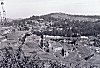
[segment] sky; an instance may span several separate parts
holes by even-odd
[[[29,17],[33,15],[43,15],[51,13],[60,12],[68,14],[88,15],[100,15],[100,0],[4,0],[5,4],[4,7],[6,11],[6,16],[10,18],[25,18]]]

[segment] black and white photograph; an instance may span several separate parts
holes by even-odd
[[[100,0],[0,0],[0,68],[100,68]]]

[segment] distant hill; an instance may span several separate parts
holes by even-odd
[[[95,18],[100,19],[100,16],[94,15],[74,15],[62,13],[49,13],[51,14],[43,15],[41,16],[50,16],[56,18],[66,18],[66,19],[70,17],[77,17],[90,18]]]
[[[44,18],[51,18],[49,17],[54,18],[58,19],[57,18],[61,19],[65,19],[76,20],[82,20],[91,21],[95,20],[100,19],[100,16],[96,16],[95,14],[95,16],[91,16],[81,15],[74,15],[62,13],[53,13],[49,14],[40,16],[41,19],[41,17]]]
[[[52,13],[50,14],[38,16],[34,16],[34,14],[32,17],[20,20],[14,20],[13,23],[17,26],[19,26],[24,27],[25,25],[25,29],[27,25],[25,24],[26,22],[31,25],[38,28],[39,30],[40,28],[38,27],[42,27],[41,26],[39,23],[42,23],[43,26],[46,27],[47,32],[46,30],[45,34],[53,33],[51,32],[55,32],[57,33],[53,35],[67,35],[65,34],[69,35],[74,33],[78,33],[82,35],[96,35],[100,34],[100,16],[95,16],[97,15],[92,16],[80,15],[74,15],[62,13]],[[48,30],[52,29],[50,28],[52,27],[58,27],[54,30],[56,31],[49,32]],[[60,28],[64,29],[62,30],[58,30],[60,31],[56,30]],[[37,27],[35,24],[35,23],[38,23]],[[52,25],[50,25],[51,23],[52,21]]]
[[[38,16],[34,16],[34,14],[32,17],[24,19],[25,20],[32,20],[43,19],[47,21],[52,21],[50,20],[54,21],[55,19],[55,21],[59,19],[67,19],[74,20],[87,21],[98,21],[96,20],[100,19],[100,16],[95,16],[97,15],[91,16],[93,15],[89,16],[91,15],[74,15],[62,13],[50,13],[50,14]]]

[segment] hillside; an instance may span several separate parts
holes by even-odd
[[[0,38],[1,36],[0,43],[0,66],[2,68],[32,68],[30,67],[37,68],[72,68],[94,68],[92,67],[99,68],[100,66],[100,59],[99,61],[100,55],[100,35],[98,36],[93,36],[100,34],[100,19],[94,16],[84,16],[72,15],[61,13],[53,13],[51,14],[39,16],[33,16],[29,18],[20,20],[14,20],[11,22],[9,22],[10,25],[8,26],[14,26],[12,27],[2,27],[0,31],[1,31]],[[83,35],[85,36],[82,36]]]
[[[40,18],[43,17],[44,18],[48,18],[49,17],[54,18],[65,19],[76,20],[80,20],[91,21],[95,20],[100,19],[100,16],[96,16],[95,14],[95,16],[91,16],[79,15],[74,15],[62,13],[53,13],[49,14],[40,16]]]
[[[74,33],[78,33],[82,35],[96,35],[100,34],[100,25],[99,27],[100,23],[100,16],[96,16],[95,14],[95,16],[91,16],[77,15],[73,15],[62,13],[53,13],[49,14],[40,16],[35,16],[33,15],[32,17],[20,20],[15,20],[13,21],[14,25],[19,26],[21,26],[21,28],[29,28],[29,26],[32,26],[34,28],[34,27],[38,29],[34,29],[32,30],[35,31],[33,30],[37,31],[42,30],[45,34],[54,35],[58,35],[69,36]],[[41,27],[42,25],[43,27],[43,28]],[[54,32],[56,33],[53,33]]]

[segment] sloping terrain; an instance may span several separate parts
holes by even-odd
[[[77,33],[81,35],[88,35],[86,36],[94,35],[92,36],[100,34],[100,29],[99,31],[100,27],[100,16],[87,16],[77,15],[73,15],[61,13],[53,13],[49,14],[40,16],[32,16],[32,17],[21,20],[17,20],[13,21],[14,25],[14,26],[18,27],[22,30],[28,30],[29,27],[27,26],[33,27],[33,31],[34,30],[35,30],[34,28],[39,28],[40,26],[41,30],[40,29],[35,31],[36,34],[39,34],[38,30],[39,32],[39,30],[41,31],[42,29],[42,33],[49,35],[56,35],[67,36],[71,36],[70,33],[73,34],[73,33]],[[42,28],[43,26],[43,30]],[[54,32],[56,33],[53,33]]]
[[[1,53],[0,60],[0,66],[4,68],[7,68],[7,66],[10,68],[25,68],[23,67],[30,68],[73,68],[92,68],[96,67],[99,68],[100,66],[100,59],[99,61],[100,55],[100,35],[97,34],[100,34],[100,17],[98,16],[86,16],[76,15],[72,15],[61,13],[51,13],[51,14],[39,16],[32,16],[32,17],[20,20],[15,20],[9,23],[13,26],[12,27],[8,29],[9,28],[2,28],[0,31],[0,55]],[[83,35],[85,36],[82,36]]]

